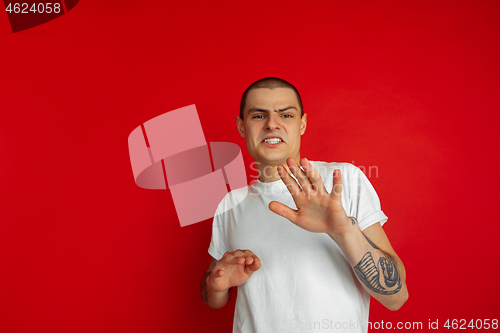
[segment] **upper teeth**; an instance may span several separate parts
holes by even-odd
[[[282,141],[280,138],[271,138],[263,140],[267,143],[274,144],[278,143]]]

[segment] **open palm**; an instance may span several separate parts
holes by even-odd
[[[342,206],[341,196],[342,188],[342,182],[340,170],[335,170],[333,176],[333,184],[332,191],[328,193],[320,175],[306,159],[300,160],[303,171],[292,158],[286,160],[288,167],[298,181],[293,178],[283,166],[278,166],[278,173],[290,192],[298,210],[294,210],[287,206],[277,201],[272,201],[269,205],[270,210],[277,214],[286,218],[298,226],[308,231],[319,233],[326,232],[341,233],[345,232],[351,223]]]

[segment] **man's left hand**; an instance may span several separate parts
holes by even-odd
[[[342,234],[347,231],[355,220],[348,217],[342,206],[341,196],[342,188],[342,180],[340,170],[336,169],[333,174],[333,185],[331,193],[327,192],[322,179],[320,175],[309,162],[304,158],[299,161],[303,169],[298,166],[294,159],[288,157],[287,164],[291,172],[296,177],[297,181],[289,174],[285,167],[281,165],[277,167],[279,175],[291,194],[298,210],[294,210],[287,206],[277,201],[272,201],[269,205],[270,210],[277,214],[286,218],[298,226],[310,232],[334,234]]]

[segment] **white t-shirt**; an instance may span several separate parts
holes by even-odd
[[[245,284],[238,287],[233,329],[234,333],[301,332],[367,332],[367,327],[370,296],[361,286],[345,256],[335,242],[326,234],[305,231],[288,220],[270,211],[268,206],[271,201],[276,200],[296,209],[293,199],[282,180],[266,183],[257,180],[251,186],[231,191],[220,203],[213,221],[212,238],[208,253],[219,261],[225,252],[248,249],[260,258],[262,265]],[[343,183],[342,204],[348,216],[356,217],[362,230],[378,222],[384,224],[388,218],[381,210],[377,194],[365,175],[356,167],[348,163],[331,163],[310,161],[322,177],[327,191],[331,193],[334,169],[340,169]]]

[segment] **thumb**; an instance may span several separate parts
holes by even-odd
[[[330,198],[337,200],[341,200],[342,186],[342,180],[341,173],[339,169],[335,169],[333,173],[333,183],[332,190],[330,194]]]
[[[291,221],[291,222],[296,223],[297,216],[296,211],[285,205],[281,203],[276,201],[272,201],[269,205],[269,209],[276,214],[286,218]]]
[[[256,271],[260,269],[261,267],[261,263],[259,258],[255,257],[253,257],[253,263],[245,267],[247,271],[247,273],[252,274]]]

